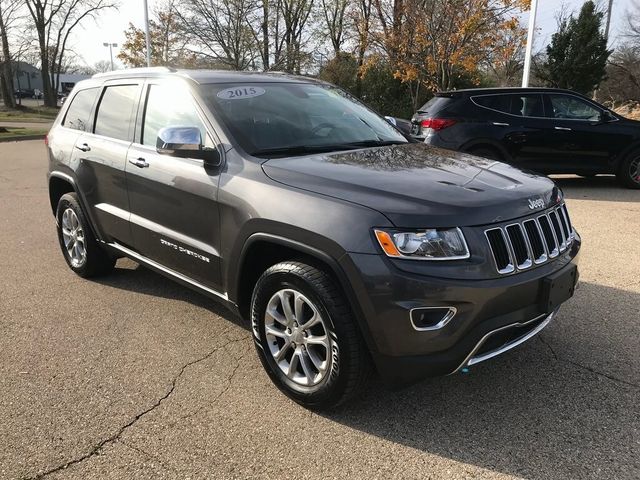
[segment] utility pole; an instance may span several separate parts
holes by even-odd
[[[526,49],[525,52],[525,57],[522,81],[522,87],[525,88],[529,86],[530,69],[531,69],[532,52],[535,30],[535,26],[538,0],[531,0],[531,5],[529,14],[529,18]]]
[[[610,27],[613,0],[609,0],[608,4],[607,15],[606,25],[605,32],[605,38],[607,41],[609,37]]]
[[[102,44],[105,47],[109,47],[110,55],[110,61],[111,71],[115,70],[114,69],[113,56],[112,50],[113,48],[118,46],[118,44],[116,43],[108,43],[106,42]]]
[[[144,0],[144,8],[145,30],[146,52],[147,67],[151,67],[151,49],[150,40],[149,23],[148,4],[148,0]]]

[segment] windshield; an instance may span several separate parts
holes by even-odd
[[[251,155],[262,157],[298,155],[321,151],[330,151],[407,142],[406,138],[380,117],[341,89],[327,85],[283,83],[245,83],[236,85],[222,84],[201,84],[201,92],[209,106],[219,117],[242,148]]]

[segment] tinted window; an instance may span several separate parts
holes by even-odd
[[[328,85],[283,83],[233,84],[201,85],[201,91],[211,110],[218,114],[235,139],[247,153],[258,155],[270,155],[263,150],[284,149],[324,149],[330,151],[356,147],[352,144],[387,142],[407,143],[406,139],[385,120],[342,90]]]
[[[551,116],[560,119],[587,120],[595,121],[599,119],[600,111],[588,103],[576,97],[571,96],[550,94],[549,96],[553,112]]]
[[[538,94],[506,94],[504,95],[488,95],[473,97],[473,101],[478,105],[505,113],[518,116],[543,117],[544,113],[542,95]]]
[[[137,85],[121,85],[117,86],[110,86],[106,88],[102,96],[98,110],[94,132],[97,134],[121,140],[130,140],[129,132],[131,120],[131,115],[136,101]]]
[[[69,128],[84,131],[89,131],[90,127],[90,115],[92,107],[98,92],[98,87],[84,90],[78,92],[73,98],[63,121],[63,125]]]
[[[148,91],[145,111],[142,144],[155,147],[158,135],[158,131],[162,128],[171,126],[196,127],[200,129],[202,139],[206,139],[206,130],[198,115],[190,95],[187,91],[174,86],[156,85],[151,85]]]
[[[436,113],[443,110],[448,104],[452,102],[452,98],[439,96],[434,96],[417,111],[420,113]]]

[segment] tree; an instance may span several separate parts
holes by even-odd
[[[67,47],[67,42],[72,31],[87,19],[94,18],[97,13],[110,8],[118,8],[114,0],[24,0],[33,22],[33,26],[36,32],[40,58],[40,66],[42,77],[44,100],[45,105],[51,107],[57,106],[57,92],[59,88],[59,73]]]
[[[254,65],[258,53],[255,41],[256,32],[248,19],[253,18],[258,7],[255,0],[184,0],[177,12],[183,28],[194,40],[199,46],[199,54],[223,65],[232,70],[244,70]]]
[[[345,14],[348,2],[345,0],[321,0],[322,4],[322,8],[329,38],[331,42],[335,55],[337,56],[341,50],[343,42],[345,41]]]
[[[478,66],[494,51],[499,48],[498,36],[505,29],[514,24],[518,12],[529,3],[525,0],[395,0],[392,5],[382,4],[380,0],[374,0],[382,32],[379,42],[394,66],[396,77],[409,85],[414,107],[417,108],[423,90],[446,90],[454,88],[461,79],[478,74]]]
[[[560,18],[557,32],[553,34],[550,45],[546,49],[547,58],[539,74],[548,86],[570,89],[583,94],[588,94],[596,90],[606,75],[606,69],[607,60],[613,51],[607,49],[607,40],[601,30],[603,16],[602,12],[597,12],[595,4],[591,1],[587,1],[583,5],[577,18],[571,15],[567,18]]]
[[[196,54],[188,49],[190,38],[180,23],[176,7],[177,2],[173,0],[168,0],[156,8],[153,13],[154,18],[150,19],[149,26],[151,50],[151,63],[156,66],[167,66],[188,68],[196,66]],[[146,45],[145,32],[130,23],[128,28],[125,32],[125,40],[117,57],[128,67],[139,67],[146,66]]]
[[[0,79],[0,95],[5,106],[9,108],[15,108],[15,103],[12,64],[13,59],[11,54],[9,42],[9,32],[12,25],[16,19],[17,10],[20,4],[20,0],[0,0],[0,42],[1,46]]]

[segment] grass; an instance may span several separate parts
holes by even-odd
[[[58,107],[32,107],[20,106],[15,109],[8,109],[4,106],[0,106],[0,121],[20,123],[21,122],[29,123],[34,122],[39,122],[48,123],[54,120],[58,113],[59,109]]]
[[[0,139],[21,137],[25,136],[38,135],[42,135],[46,134],[48,130],[44,128],[41,129],[37,128],[6,127],[0,127]]]

